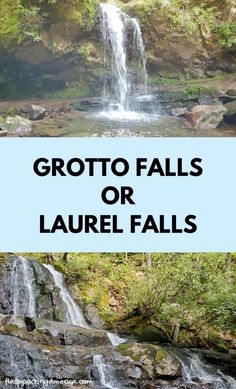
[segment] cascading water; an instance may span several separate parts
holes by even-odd
[[[147,82],[146,59],[145,47],[143,42],[141,30],[138,22],[135,18],[131,18],[120,10],[117,6],[108,3],[104,4],[102,3],[100,6],[101,29],[104,48],[104,68],[106,73],[111,67],[112,82],[110,86],[106,77],[104,77],[103,90],[103,101],[109,107],[108,112],[103,112],[104,116],[119,118],[129,118],[133,119],[137,118],[137,113],[133,111],[132,113],[129,108],[128,96],[132,86],[127,63],[127,39],[128,31],[132,30],[134,50],[138,53],[137,58],[141,65],[143,80],[146,90]]]
[[[174,349],[174,354],[178,356],[182,363],[183,369],[182,368],[183,377],[183,381],[189,384],[194,384],[199,383],[207,385],[211,385],[215,389],[236,389],[236,381],[231,377],[225,375],[219,370],[215,367],[211,366],[207,364],[201,359],[199,355],[188,350],[178,350]]]
[[[146,68],[147,63],[147,59],[146,52],[142,36],[142,34],[140,26],[138,20],[132,17],[131,21],[133,28],[134,33],[133,34],[133,48],[134,52],[138,50],[139,53],[141,58],[140,59],[142,71],[143,81],[144,83],[145,93],[147,92],[148,76]]]
[[[13,271],[12,278],[13,302],[13,313],[16,315],[27,315],[30,317],[37,317],[36,306],[36,300],[34,283],[35,283],[34,273],[29,261],[22,257],[17,257],[13,264],[12,273]],[[23,306],[20,301],[22,301],[21,296],[22,294],[26,296],[23,300],[28,303]]]
[[[89,327],[79,306],[75,302],[69,293],[65,286],[64,282],[63,275],[57,271],[55,269],[52,265],[44,265],[50,272],[53,278],[55,285],[59,288],[61,297],[65,304],[67,308],[67,315],[68,323],[86,328],[90,328]],[[107,332],[107,335],[112,345],[115,346],[125,342],[126,340],[121,338],[117,335]]]
[[[126,111],[126,101],[129,88],[127,69],[127,62],[125,46],[125,25],[123,19],[123,14],[114,4],[100,4],[101,13],[101,28],[104,47],[104,65],[107,65],[109,53],[111,49],[111,65],[113,86],[117,101],[117,106],[119,111]],[[109,94],[107,91],[107,86],[105,82],[103,92],[105,97],[109,99]]]
[[[78,306],[70,295],[64,284],[64,279],[62,274],[55,270],[55,268],[51,265],[44,265],[49,271],[51,274],[53,278],[55,285],[59,288],[60,292],[60,295],[67,308],[67,323],[87,328],[89,327],[79,306]]]
[[[93,364],[96,369],[97,369],[98,377],[100,383],[104,388],[113,389],[119,389],[116,385],[114,377],[114,369],[109,365],[104,362],[104,359],[102,355],[94,355],[93,358]]]
[[[119,337],[118,335],[108,332],[107,331],[107,335],[110,341],[113,346],[117,346],[121,344],[126,342],[127,340],[127,339]]]

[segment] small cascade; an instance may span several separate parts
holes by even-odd
[[[30,317],[37,317],[36,305],[35,280],[33,270],[28,260],[22,257],[17,257],[13,263],[12,272],[12,279],[13,301],[13,313],[16,315],[26,315]],[[22,305],[22,301],[26,302],[26,304]],[[22,295],[24,298],[22,299]]]
[[[219,370],[215,367],[207,364],[201,359],[199,355],[188,350],[184,350],[184,353],[179,350],[175,350],[176,355],[180,358],[183,368],[182,373],[183,371],[183,379],[185,383],[191,384],[195,384],[197,383],[213,385],[214,389],[236,389],[236,380],[231,377],[225,375]]]
[[[119,389],[117,388],[119,387],[115,386],[114,373],[112,366],[109,365],[104,362],[104,359],[102,355],[94,355],[93,358],[93,364],[96,369],[97,370],[99,383],[105,388],[110,389]]]
[[[142,36],[142,34],[140,26],[138,20],[134,18],[131,18],[131,22],[133,26],[133,32],[134,30],[133,37],[133,49],[135,53],[137,50],[141,57],[139,61],[141,64],[142,76],[144,84],[144,88],[145,96],[147,92],[148,76],[146,67],[147,63],[147,59],[146,52]]]
[[[104,63],[105,75],[103,83],[103,103],[109,106],[110,117],[114,116],[114,118],[128,118],[135,119],[137,116],[136,112],[130,112],[128,99],[130,90],[132,89],[131,81],[129,75],[129,69],[127,63],[127,40],[128,32],[131,30],[133,37],[133,50],[142,74],[143,82],[146,90],[148,76],[147,78],[146,64],[147,60],[144,43],[142,37],[141,29],[137,20],[128,16],[113,4],[105,3],[100,3],[100,14],[102,39],[104,48]],[[106,76],[110,69],[112,81],[110,86]],[[104,112],[105,117],[108,113]]]
[[[51,274],[53,278],[55,284],[59,289],[61,298],[65,304],[67,308],[67,323],[87,328],[89,327],[79,306],[78,306],[70,295],[64,284],[64,278],[62,274],[55,270],[55,268],[51,265],[44,265],[49,271]]]
[[[112,334],[114,333],[107,332],[107,335],[110,341],[113,346],[117,346],[121,344],[126,342],[127,340],[124,338],[119,337],[117,334]]]

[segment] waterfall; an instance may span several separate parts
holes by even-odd
[[[102,384],[104,388],[113,389],[118,389],[117,385],[116,387],[114,377],[113,370],[112,366],[109,365],[104,362],[104,359],[102,355],[94,355],[93,358],[93,364],[96,369],[97,369],[98,377],[100,384]]]
[[[116,6],[108,3],[104,4],[100,3],[100,14],[102,39],[104,47],[104,68],[107,72],[110,66],[112,74],[112,85],[108,85],[107,77],[104,77],[103,88],[103,99],[104,103],[109,102],[109,109],[110,113],[117,113],[116,117],[128,117],[126,114],[125,116],[119,115],[122,113],[129,112],[128,96],[132,86],[130,83],[129,74],[129,70],[127,64],[127,35],[130,28],[132,32],[135,52],[139,53],[138,59],[141,64],[144,85],[147,86],[146,56],[145,47],[143,42],[141,30],[138,21],[134,18],[129,17]],[[112,100],[114,95],[116,100]]]
[[[67,315],[68,323],[86,328],[90,328],[89,327],[79,306],[75,302],[69,293],[65,286],[63,275],[57,271],[55,269],[52,265],[44,265],[50,272],[53,278],[55,285],[59,288],[61,297],[65,304],[67,308]],[[115,346],[125,342],[127,340],[121,338],[117,335],[113,334],[109,332],[106,332],[109,339],[112,345]]]
[[[104,47],[104,61],[105,67],[108,60],[107,56],[107,52],[111,51],[111,57],[112,79],[113,85],[117,100],[118,110],[123,111],[125,110],[126,99],[129,88],[128,80],[127,67],[126,62],[127,62],[125,46],[125,25],[123,19],[123,14],[115,5],[111,4],[100,4],[101,14],[101,26],[102,36]],[[104,95],[109,98],[106,92],[106,83],[104,86]]]
[[[139,54],[140,52],[141,62],[142,72],[145,90],[145,93],[147,93],[147,88],[148,78],[146,66],[147,62],[147,59],[146,52],[142,36],[142,34],[140,26],[138,20],[134,18],[132,18],[131,21],[133,26],[134,36],[133,43],[133,47],[134,51],[138,49]]]
[[[208,385],[214,384],[214,389],[231,389],[236,388],[236,381],[231,377],[226,376],[219,370],[215,367],[207,364],[201,359],[199,355],[190,351],[186,350],[182,351],[178,350],[173,351],[180,359],[182,363],[183,369],[183,378],[185,383],[192,384],[199,382],[203,384],[210,384]]]
[[[31,263],[31,261],[19,256],[14,260],[12,268],[12,279],[13,301],[13,313],[16,315],[26,315],[30,317],[37,317],[36,300],[36,295],[35,278]],[[55,285],[59,290],[60,296],[67,309],[66,316],[67,314],[67,323],[86,328],[90,328],[84,316],[80,307],[76,303],[69,293],[65,285],[63,274],[55,270],[54,266],[44,264],[43,266],[49,271],[53,279]],[[127,341],[121,338],[117,335],[107,332],[107,335],[112,345],[116,346]]]
[[[121,344],[126,342],[127,340],[124,338],[122,338],[115,334],[108,332],[107,331],[107,335],[110,341],[113,346],[117,346]]]
[[[13,263],[12,272],[12,278],[13,300],[13,313],[16,315],[27,315],[30,317],[36,317],[37,315],[36,308],[35,283],[34,273],[29,261],[22,257],[17,257]],[[26,305],[22,304],[22,298],[21,300],[22,294],[24,297],[23,301],[27,303]]]
[[[70,295],[64,284],[64,279],[62,274],[55,270],[53,266],[51,265],[44,265],[52,275],[55,285],[59,288],[60,292],[60,295],[67,308],[67,323],[87,328],[89,327],[79,306],[78,306]]]

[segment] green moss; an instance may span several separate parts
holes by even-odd
[[[215,348],[219,351],[224,353],[228,353],[229,349],[226,343],[215,333],[208,336],[208,342],[210,342],[214,347]]]
[[[62,89],[57,90],[52,92],[46,92],[44,93],[44,97],[53,98],[62,98],[60,99],[76,98],[89,97],[93,95],[92,91],[91,90],[88,85],[83,84],[85,85],[78,83],[80,82],[74,82]]]
[[[59,20],[62,22],[70,21],[74,21],[78,23],[81,27],[86,28],[90,28],[93,26],[97,12],[98,0],[70,0],[66,6],[62,6],[58,1],[55,1],[55,6],[49,10],[51,11],[49,17],[53,19]],[[54,15],[51,14],[54,9]]]
[[[6,256],[5,253],[0,253],[0,269],[2,265],[3,266],[6,260]]]
[[[192,99],[199,98],[201,95],[204,89],[202,86],[198,85],[190,85],[184,89],[183,93],[187,98]]]
[[[155,357],[155,361],[158,365],[159,364],[168,356],[168,354],[165,350],[160,348],[156,353]]]
[[[15,325],[10,323],[9,323],[4,326],[4,330],[6,334],[14,334],[16,330],[20,329]]]
[[[135,352],[132,349],[132,344],[126,343],[128,344],[122,344],[117,347],[117,351],[118,351],[123,355],[131,358],[133,361],[138,362],[139,362],[141,357],[143,354],[143,352]]]
[[[121,344],[117,347],[117,350],[121,352],[127,351],[130,347],[130,344],[128,343],[123,343]]]

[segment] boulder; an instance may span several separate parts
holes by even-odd
[[[233,88],[234,89],[230,89],[225,93],[230,96],[235,97],[236,100],[236,87],[235,89]]]
[[[105,331],[79,327],[64,323],[57,322],[44,319],[36,319],[25,317],[19,317],[15,315],[0,315],[0,330],[1,334],[14,336],[23,340],[40,344],[57,345],[79,345],[95,347],[104,346],[110,346],[110,342]]]
[[[32,130],[32,125],[31,121],[21,116],[17,115],[12,117],[10,116],[6,117],[5,121],[1,124],[1,128],[6,131],[13,132],[24,132],[22,133],[28,132]]]
[[[46,110],[43,106],[31,104],[31,105],[21,108],[21,111],[24,116],[29,119],[33,121],[36,120],[40,120],[44,118],[46,114]]]
[[[191,112],[187,117],[187,121],[191,128],[198,129],[213,129],[217,127],[221,122],[223,119],[223,117],[227,110],[223,105],[224,104],[220,104],[216,105],[198,105],[193,108]]]
[[[185,116],[188,112],[188,108],[186,107],[178,107],[171,110],[171,115],[174,116],[178,117],[183,116]]]
[[[8,133],[8,132],[6,129],[5,131],[0,128],[0,137],[3,137],[7,135]]]
[[[127,371],[127,373],[128,377],[136,379],[140,379],[142,375],[142,372],[140,368],[138,367],[134,367],[136,368],[129,368]]]
[[[225,107],[227,111],[225,113],[224,118],[226,122],[230,124],[235,124],[236,126],[236,100],[232,100],[234,101],[229,102],[223,106]]]
[[[87,306],[86,304],[84,315],[88,322],[91,323],[94,328],[100,329],[105,327],[105,322],[99,317],[99,313],[97,308],[92,304],[88,304]]]
[[[134,361],[139,364],[143,371],[145,376],[149,379],[165,377],[171,378],[177,378],[181,376],[181,362],[172,354],[163,349],[162,347],[150,344],[144,343],[125,343],[118,346],[117,349],[122,355],[128,356]]]
[[[35,326],[36,330],[41,331],[47,331],[47,333],[54,337],[60,337],[60,344],[71,345],[76,345],[91,346],[95,347],[99,346],[110,345],[110,342],[105,331],[95,329],[91,328],[85,328],[64,323],[58,322],[42,319],[34,319]]]

